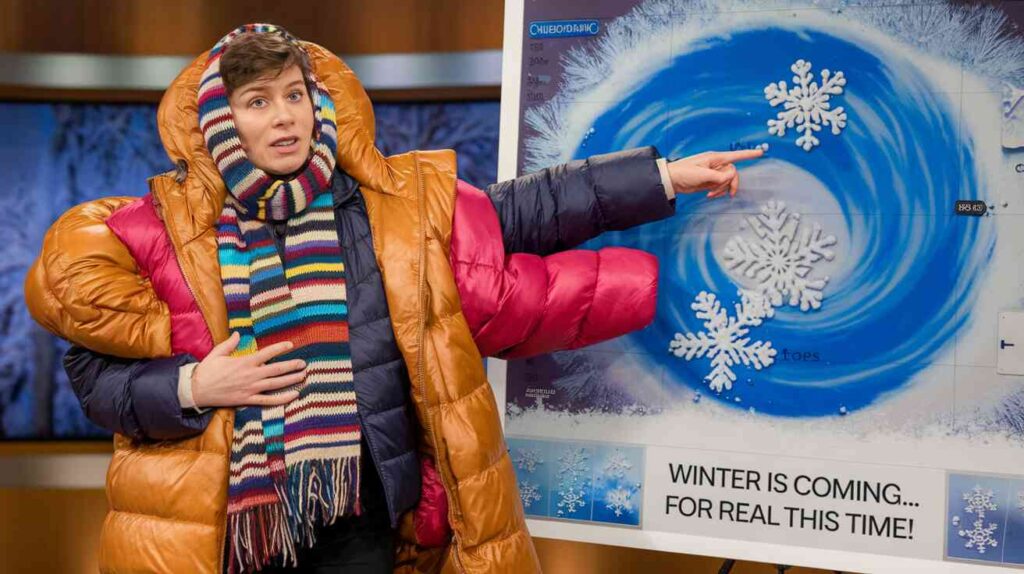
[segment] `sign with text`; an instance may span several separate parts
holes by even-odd
[[[799,540],[801,545],[930,559],[941,554],[946,478],[942,471],[899,467],[884,467],[828,461],[652,447],[646,450],[645,527],[650,529],[782,543]]]

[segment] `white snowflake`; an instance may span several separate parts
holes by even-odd
[[[769,342],[758,341],[751,343],[747,335],[750,327],[761,325],[765,317],[773,316],[774,310],[769,301],[759,293],[740,289],[741,302],[735,305],[736,316],[731,318],[714,293],[699,292],[691,306],[696,317],[704,321],[704,331],[697,333],[676,334],[674,340],[670,342],[669,349],[672,353],[687,360],[706,357],[711,359],[711,372],[704,377],[715,392],[731,389],[736,376],[731,367],[741,363],[759,370],[772,364],[776,353]]]
[[[979,485],[975,485],[971,490],[963,493],[962,498],[966,503],[964,509],[966,513],[976,514],[979,519],[984,519],[987,511],[996,511],[997,507],[993,500],[994,495],[994,491],[990,489],[984,489]]]
[[[1018,493],[1017,502],[1018,509],[1024,512],[1024,491],[1022,491]]]
[[[525,448],[520,449],[515,459],[515,464],[517,468],[531,474],[535,472],[537,466],[541,465],[545,462],[541,458],[538,450],[533,448]]]
[[[777,113],[776,119],[768,120],[769,133],[781,137],[785,135],[787,128],[794,128],[803,134],[796,139],[796,144],[808,152],[821,143],[813,133],[821,131],[823,125],[831,126],[832,135],[839,135],[846,124],[847,117],[843,107],[831,108],[830,97],[843,94],[846,78],[842,72],[837,72],[833,75],[828,69],[822,70],[820,87],[811,73],[812,63],[801,59],[796,61],[791,67],[794,85],[789,88],[784,80],[765,86],[764,95],[772,107],[783,104],[783,110]]]
[[[620,487],[607,492],[604,501],[607,509],[613,511],[616,517],[620,517],[625,513],[633,511],[633,503],[632,498],[635,490]]]
[[[522,502],[524,508],[529,509],[534,502],[540,501],[542,497],[539,491],[540,489],[540,485],[532,482],[527,479],[519,482],[519,489]]]
[[[607,460],[603,468],[603,473],[608,477],[621,479],[625,477],[626,473],[632,470],[633,466],[624,453],[617,449]]]
[[[959,536],[966,539],[965,548],[975,550],[980,554],[984,554],[989,547],[994,548],[998,546],[998,540],[993,536],[998,527],[997,523],[991,523],[986,527],[984,524],[983,518],[979,517],[973,524],[973,528],[969,529],[962,529],[957,532]]]
[[[746,218],[758,239],[750,241],[741,236],[732,237],[722,251],[727,267],[757,281],[757,290],[770,300],[771,304],[776,307],[782,305],[785,298],[790,306],[799,306],[802,311],[820,308],[823,297],[822,293],[829,277],[811,277],[810,274],[815,264],[822,260],[832,260],[835,255],[829,247],[838,242],[833,234],[823,236],[821,227],[816,223],[809,229],[800,226],[800,214],[787,212],[783,201],[770,201],[761,207],[761,214]]]
[[[572,486],[558,492],[559,496],[559,500],[557,507],[556,514],[562,516],[575,513],[578,510],[586,506],[583,489]]]
[[[583,476],[589,474],[589,456],[585,449],[580,447],[568,449],[563,455],[558,457],[559,465],[558,473],[561,479],[566,480],[574,480]]]

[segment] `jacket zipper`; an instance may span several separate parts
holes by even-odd
[[[174,228],[166,218],[161,217],[164,226],[170,236],[175,253],[175,258],[183,277],[187,289],[199,308],[212,340],[214,331],[209,319],[209,314],[202,301],[197,295],[193,287],[193,282],[198,280],[191,276],[187,266],[183,262],[179,253],[179,248],[183,248],[184,244]],[[218,557],[218,564],[217,573],[224,572],[225,546],[226,542],[228,515],[225,511],[221,526],[222,535]],[[163,189],[158,185],[159,192],[153,195],[157,196],[162,195]],[[164,203],[163,197],[157,197],[162,207]],[[188,184],[184,181],[179,184],[183,187]]]
[[[430,406],[427,401],[427,393],[425,381],[425,358],[426,318],[425,304],[426,300],[426,279],[425,258],[426,250],[425,205],[424,201],[422,172],[418,154],[413,152],[415,163],[417,183],[420,241],[418,284],[418,299],[420,306],[420,313],[418,319],[418,337],[419,351],[417,359],[417,380],[426,414],[423,422],[434,445],[439,479],[447,495],[450,510],[454,516],[461,520],[461,510],[452,490],[447,482],[446,473],[442,469],[440,457],[442,453],[442,446],[439,442],[433,428]],[[457,529],[452,525],[453,538],[452,543],[454,547],[451,553],[457,571],[465,572],[459,557],[459,543]],[[443,454],[447,460],[447,451]]]

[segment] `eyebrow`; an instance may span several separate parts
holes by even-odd
[[[251,92],[262,92],[266,90],[266,82],[260,83],[259,80],[248,87],[244,88],[237,93],[237,97],[241,98],[248,95]],[[304,84],[304,79],[300,79],[292,82],[285,86],[285,89],[289,89],[295,86]]]

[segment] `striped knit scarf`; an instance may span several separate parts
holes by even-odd
[[[217,226],[219,261],[230,329],[242,335],[233,356],[246,356],[276,342],[291,341],[295,347],[277,360],[304,359],[307,376],[297,399],[284,407],[241,407],[236,410],[231,456],[228,504],[229,571],[254,570],[271,563],[296,563],[296,546],[314,543],[314,527],[358,511],[360,433],[351,366],[344,269],[329,187],[336,159],[337,137],[333,101],[315,78],[307,78],[315,111],[316,131],[310,160],[302,173],[287,182],[273,177],[251,164],[241,147],[219,70],[220,56],[233,39],[243,33],[278,33],[295,42],[277,27],[255,24],[236,29],[214,46],[198,92],[200,128],[230,192]],[[287,221],[283,261],[279,254],[266,220]]]

